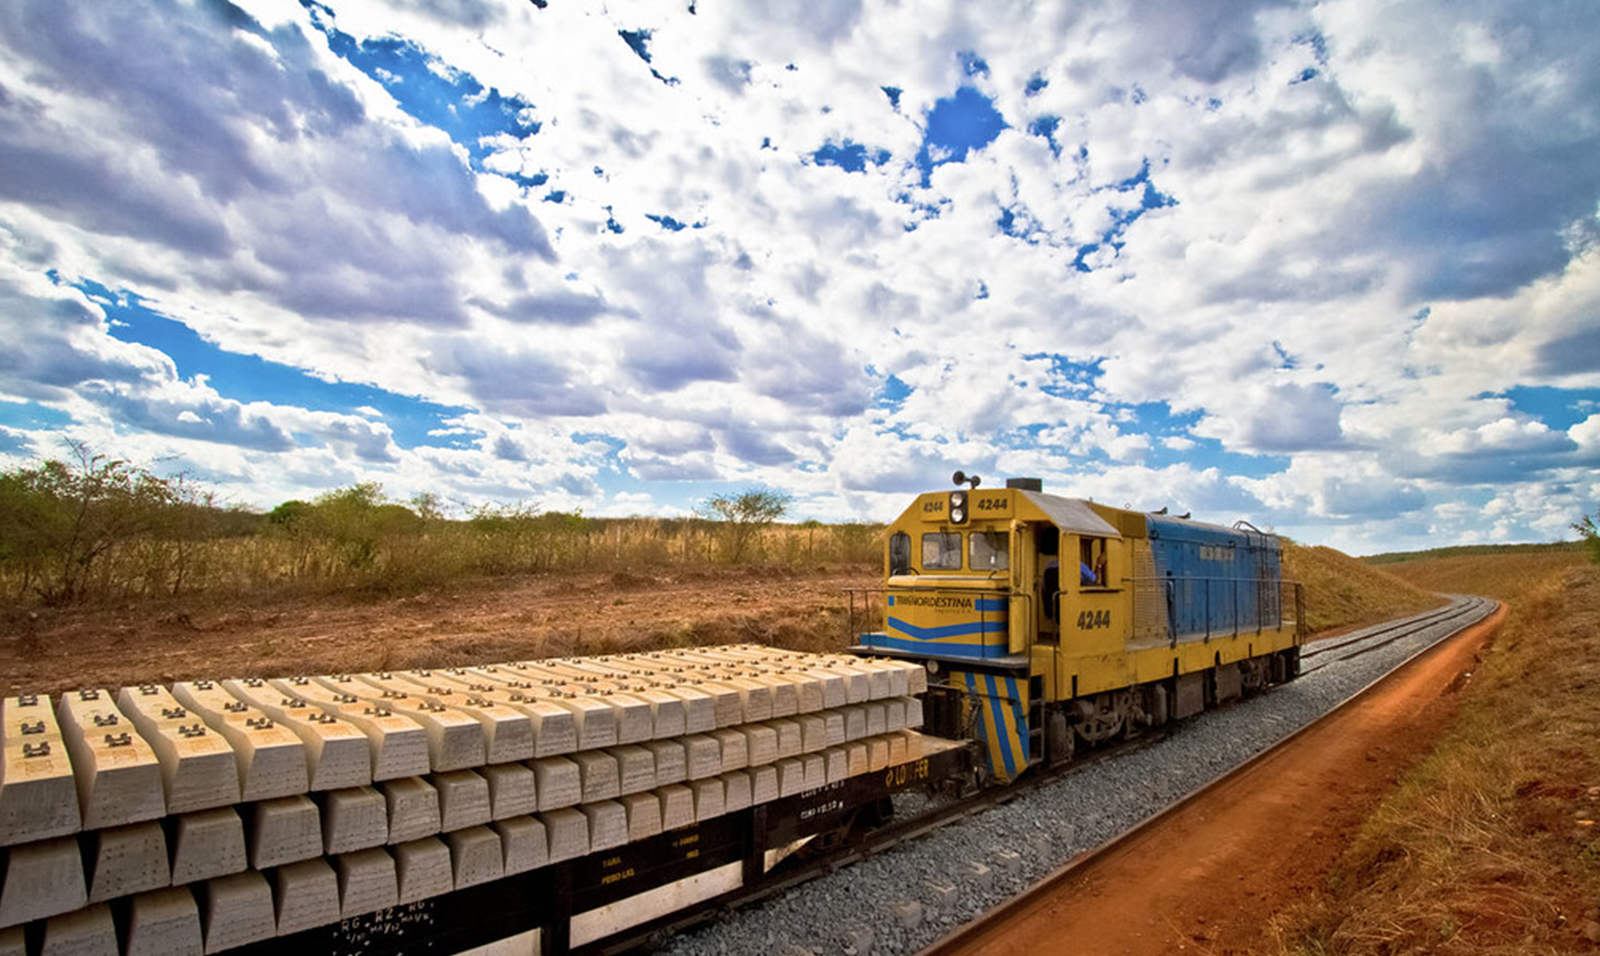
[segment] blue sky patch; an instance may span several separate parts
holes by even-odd
[[[1321,32],[1313,30],[1294,36],[1292,41],[1298,45],[1304,45],[1310,48],[1317,63],[1322,66],[1328,65],[1328,45],[1325,37]]]
[[[912,394],[913,388],[893,374],[889,374],[885,377],[874,398],[874,406],[892,412],[898,410],[906,399]],[[875,369],[868,367],[869,374],[878,374]]]
[[[869,160],[873,165],[881,166],[890,159],[891,155],[887,149],[880,149],[869,151],[867,147],[847,139],[841,144],[827,143],[812,154],[813,161],[820,166],[836,166],[850,172],[863,172]]]
[[[1537,419],[1553,430],[1564,431],[1596,414],[1600,414],[1600,389],[1567,389],[1539,386],[1520,386],[1508,390],[1498,396],[1510,399],[1514,410]],[[1486,392],[1477,398],[1498,397]]]
[[[619,30],[618,34],[641,60],[648,64],[651,63],[651,55],[648,48],[650,39],[653,31],[643,29],[639,30]]]
[[[1282,370],[1292,370],[1298,367],[1298,362],[1283,346],[1279,341],[1275,340],[1271,343],[1273,349],[1279,360],[1278,368]]]
[[[108,317],[110,334],[119,340],[154,348],[171,358],[181,379],[191,380],[202,375],[221,396],[244,403],[261,402],[370,418],[375,417],[360,409],[374,409],[393,433],[396,444],[405,449],[422,446],[472,448],[474,435],[429,435],[430,431],[452,427],[452,420],[470,411],[467,407],[444,405],[370,386],[343,382],[330,382],[293,367],[254,356],[222,349],[183,324],[147,307],[137,295],[113,292],[94,282],[83,281],[76,286],[103,306]]]
[[[649,50],[649,43],[654,32],[645,28],[640,30],[619,30],[618,34],[635,54],[648,65],[652,63],[652,56]],[[652,64],[650,74],[656,79],[669,86],[676,86],[679,81],[675,78],[669,78],[661,74]]]
[[[681,231],[686,228],[686,224],[668,215],[646,214],[646,218],[656,222],[661,225],[664,229],[675,232]]]
[[[1145,465],[1157,468],[1186,464],[1196,469],[1216,468],[1226,474],[1258,479],[1280,473],[1287,469],[1293,459],[1287,455],[1251,455],[1227,451],[1218,440],[1194,435],[1191,431],[1203,416],[1198,410],[1174,415],[1167,402],[1150,402],[1121,407],[1131,414],[1132,421],[1122,425],[1124,431],[1151,436],[1152,446],[1144,455]],[[1192,443],[1190,448],[1176,449],[1165,446],[1160,439],[1182,439]]]
[[[1061,148],[1055,137],[1056,132],[1061,121],[1061,117],[1050,115],[1038,117],[1031,121],[1027,128],[1027,132],[1031,135],[1045,139],[1055,156],[1059,157],[1061,153]]]
[[[1038,386],[1043,393],[1058,397],[1080,398],[1093,387],[1095,382],[1103,373],[1104,358],[1097,358],[1087,361],[1077,361],[1066,355],[1040,352],[1025,354],[1022,358],[1030,363],[1039,362],[1047,363],[1043,373],[1044,382]]]
[[[541,125],[519,115],[532,105],[516,96],[506,97],[493,87],[486,90],[474,76],[450,67],[413,41],[390,37],[358,41],[334,27],[332,10],[312,0],[300,0],[311,14],[312,22],[326,35],[330,50],[382,85],[394,98],[401,110],[421,122],[439,129],[468,151],[477,170],[492,151],[482,140],[504,134],[523,139],[538,133]]]
[[[0,400],[0,426],[32,430],[49,429],[63,429],[74,423],[71,415],[64,410],[50,407],[31,401],[16,402]]]
[[[1036,244],[1038,240],[1035,234],[1038,230],[1038,225],[1025,208],[1019,205],[1003,207],[999,216],[996,220],[996,225],[1004,235],[1024,240],[1030,244]]]
[[[933,168],[946,163],[964,161],[971,150],[980,149],[992,142],[1008,125],[994,106],[993,100],[972,86],[962,86],[954,95],[937,100],[928,113],[923,143],[916,157],[916,165],[922,172],[922,185],[929,185]]]

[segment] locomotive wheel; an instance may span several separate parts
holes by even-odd
[[[1079,698],[1072,702],[1077,709],[1076,735],[1088,744],[1097,744],[1112,739],[1124,730],[1132,711],[1130,692],[1126,690],[1099,694],[1092,698]]]

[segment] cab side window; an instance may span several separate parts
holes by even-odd
[[[1084,536],[1080,540],[1080,564],[1079,569],[1080,587],[1108,587],[1107,572],[1107,559],[1106,538]]]
[[[902,575],[911,573],[911,539],[908,533],[898,532],[890,537],[889,548],[889,575]]]

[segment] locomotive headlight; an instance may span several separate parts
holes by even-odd
[[[968,514],[967,508],[968,500],[968,495],[966,491],[954,491],[949,494],[949,515],[952,523],[961,524],[966,522]]]

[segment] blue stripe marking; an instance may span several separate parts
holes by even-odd
[[[955,624],[932,627],[921,627],[907,623],[897,618],[889,617],[887,623],[889,627],[923,640],[937,640],[948,637],[956,637],[981,634],[1004,633],[1008,626],[1005,621],[971,621]]]
[[[1014,759],[1011,744],[1011,735],[1007,732],[1004,716],[1004,709],[1009,706],[1007,702],[1000,699],[996,683],[995,675],[985,675],[988,692],[990,696],[989,703],[993,717],[997,736],[1000,740],[993,742],[999,747],[1008,780],[1015,779],[1016,775]]]
[[[1020,771],[1014,767],[1019,761],[1025,765],[1025,728],[1021,720],[1022,716],[1020,705],[1020,692],[1015,678],[1006,678],[1005,683],[1008,700],[1001,705],[1011,711],[1011,717],[1007,739],[1007,754],[1012,768],[1011,775],[1013,779]]]
[[[899,638],[882,634],[861,634],[862,645],[936,656],[979,659],[1006,656],[1007,647],[999,644],[981,644],[946,642],[932,643],[913,639]]]
[[[1021,701],[1021,688],[1016,678],[1010,678],[1013,692],[1011,696],[1015,702],[1012,705],[1016,730],[1021,752],[1020,756],[1025,764],[1031,756],[1030,745],[1029,726],[1025,707]]]
[[[975,600],[975,609],[979,611],[999,612],[1006,610],[1006,600],[998,598],[980,598]]]

